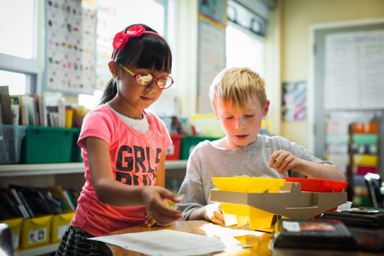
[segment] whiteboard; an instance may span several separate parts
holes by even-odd
[[[325,89],[324,100],[324,105],[327,110],[331,110],[344,109],[344,110],[355,109],[365,110],[368,109],[384,109],[384,30],[365,31],[358,31],[343,33],[332,33],[325,36],[325,77],[324,85]]]

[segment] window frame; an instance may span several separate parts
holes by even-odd
[[[41,90],[38,85],[42,78],[42,72],[39,67],[39,59],[41,55],[41,49],[39,48],[41,35],[43,33],[40,29],[42,20],[40,19],[38,14],[43,12],[41,4],[37,0],[33,0],[34,2],[34,19],[35,23],[33,27],[34,43],[33,47],[34,49],[33,51],[34,53],[31,59],[28,59],[3,53],[0,53],[0,70],[10,72],[18,73],[26,75],[26,93],[37,93]]]

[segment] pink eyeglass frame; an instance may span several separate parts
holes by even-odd
[[[152,79],[150,83],[148,84],[151,84],[154,80],[159,89],[160,88],[162,90],[170,88],[173,85],[174,81],[172,77],[168,75],[166,75],[155,78],[154,77],[151,73]],[[168,77],[170,78],[172,82],[171,83],[168,87],[165,87],[163,88],[158,85],[158,80],[164,77]],[[140,72],[136,74],[134,73],[126,67],[120,64],[117,64],[120,66],[132,76],[135,78],[136,83],[142,86],[147,86],[141,84],[137,81],[137,77],[142,74],[148,72]]]

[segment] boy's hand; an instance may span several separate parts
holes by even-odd
[[[221,206],[219,203],[213,203],[215,204],[210,204],[205,206],[205,219],[212,222],[220,225],[224,224],[224,218]]]
[[[173,193],[162,187],[155,186],[146,188],[143,192],[143,197],[144,203],[147,209],[146,220],[146,225],[150,224],[150,226],[156,223],[161,226],[166,226],[177,220],[182,218],[181,212],[173,209],[169,206],[168,199],[178,204],[180,201]]]
[[[271,168],[273,168],[277,169],[278,173],[284,174],[289,170],[291,169],[295,171],[299,171],[302,164],[302,160],[301,159],[296,157],[290,152],[283,150],[276,150],[272,155],[268,163]]]

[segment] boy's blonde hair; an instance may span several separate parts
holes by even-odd
[[[248,68],[229,68],[222,71],[215,77],[210,87],[210,96],[212,108],[215,110],[215,104],[217,100],[222,100],[226,103],[236,106],[241,107],[245,106],[248,101],[249,96],[254,100],[255,95],[260,102],[263,109],[267,102],[264,82],[259,75]]]

